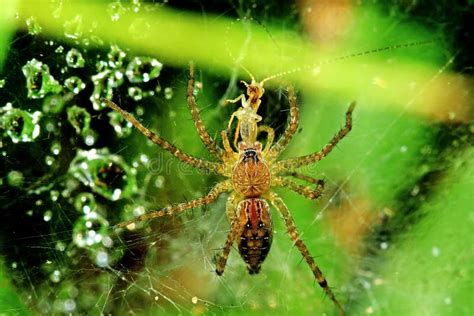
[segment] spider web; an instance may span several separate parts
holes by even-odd
[[[0,271],[0,314],[196,314],[334,314],[332,303],[325,296],[288,236],[280,218],[274,213],[274,242],[259,275],[249,276],[237,251],[233,248],[223,277],[216,276],[214,258],[224,244],[229,227],[225,213],[226,194],[207,207],[194,209],[181,215],[139,224],[136,230],[115,231],[112,226],[122,220],[173,203],[201,197],[219,180],[215,175],[190,169],[172,158],[121,119],[101,107],[96,94],[113,100],[138,117],[144,124],[190,154],[211,159],[197,135],[185,102],[187,70],[172,62],[161,65],[159,57],[136,53],[131,46],[103,44],[105,40],[91,35],[79,16],[62,24],[60,37],[51,37],[35,16],[25,17],[26,31],[17,31],[8,43],[0,98],[2,102],[2,178],[0,240],[2,259]],[[425,36],[435,30],[445,35],[440,41],[454,49],[440,48],[439,44],[358,57],[316,68],[318,74],[301,71],[301,75],[316,83],[314,87],[299,79],[300,130],[282,156],[286,158],[304,155],[323,147],[342,125],[347,104],[355,98],[354,129],[321,163],[300,169],[305,174],[326,180],[324,198],[312,202],[282,188],[277,190],[289,207],[301,235],[340,301],[351,314],[471,314],[473,240],[464,252],[458,247],[472,228],[473,153],[472,92],[472,62],[461,44],[463,9],[439,4],[430,8],[419,6],[318,5],[307,2],[295,4],[225,3],[215,4],[202,1],[184,8],[165,3],[152,6],[137,1],[108,3],[100,14],[117,21],[127,12],[137,13],[132,26],[146,25],[147,14],[162,7],[180,12],[194,12],[208,20],[228,20],[227,35],[242,31],[247,41],[232,56],[234,62],[248,61],[252,56],[252,42],[262,31],[273,50],[288,60],[288,66],[272,68],[269,75],[279,71],[291,71],[292,61],[284,49],[284,39],[274,37],[273,30],[302,33],[302,41],[317,43],[319,49],[334,52],[333,58],[398,43],[400,32]],[[197,100],[207,129],[217,139],[235,108],[215,105],[221,100],[239,95],[238,66],[230,65],[231,78],[214,69],[198,71],[196,90]],[[287,124],[288,104],[284,88],[267,87],[260,113],[279,138]],[[364,31],[378,34],[380,39],[349,34],[351,17],[367,22]],[[391,88],[403,85],[410,92],[390,99]],[[371,63],[380,63],[399,72],[372,71]],[[54,18],[62,15],[59,9],[51,11]],[[367,17],[375,12],[386,17]],[[433,20],[444,9],[445,15]]]

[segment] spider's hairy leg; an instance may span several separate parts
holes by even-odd
[[[311,188],[311,187],[299,184],[287,178],[279,176],[281,177],[275,177],[272,181],[272,186],[281,187],[285,187],[307,198],[312,200],[318,198],[321,194],[324,188],[324,181],[315,179],[317,184],[316,189]]]
[[[290,176],[295,178],[300,179],[313,184],[318,184],[322,182],[324,186],[324,181],[319,179],[314,178],[297,172],[289,172],[287,173],[283,173],[282,175],[286,176]]]
[[[194,89],[195,76],[195,72],[193,63],[190,63],[188,86],[187,87],[187,102],[196,128],[202,141],[210,152],[216,156],[216,157],[221,158],[223,153],[221,148],[217,145],[213,138],[208,133],[201,119],[199,110],[197,106],[195,98],[193,93]]]
[[[229,220],[231,225],[231,229],[228,234],[226,241],[221,253],[217,256],[216,265],[216,269],[215,271],[217,275],[223,275],[225,268],[228,258],[230,252],[234,241],[240,234],[241,230],[238,224],[238,217],[235,212],[238,203],[241,199],[238,199],[236,194],[232,194],[227,200],[226,209],[227,216]]]
[[[128,226],[134,223],[145,221],[155,218],[166,216],[171,216],[182,211],[200,206],[209,204],[215,201],[221,193],[231,191],[232,189],[232,183],[229,179],[218,183],[210,190],[208,194],[202,197],[192,200],[188,202],[171,205],[156,211],[152,211],[136,217],[130,220],[117,224],[116,227],[119,228]]]
[[[299,110],[293,86],[288,86],[288,97],[290,104],[290,120],[283,134],[278,141],[274,144],[270,150],[270,154],[273,159],[276,159],[286,147],[293,137],[298,130],[299,122]]]
[[[273,171],[278,173],[286,171],[294,171],[298,168],[307,165],[315,163],[321,160],[330,153],[340,140],[341,140],[351,131],[352,127],[352,113],[355,106],[355,102],[352,102],[346,112],[346,120],[345,124],[331,140],[328,144],[323,147],[320,151],[305,156],[287,159],[276,162],[273,167]]]
[[[161,147],[183,162],[197,168],[212,171],[217,173],[221,173],[222,167],[221,163],[210,162],[205,160],[199,159],[192,156],[184,153],[173,145],[161,137],[152,132],[141,124],[134,116],[129,113],[118,106],[118,105],[111,101],[106,99],[100,99],[108,106],[114,110],[122,115],[126,120],[132,124],[144,135],[153,142]]]
[[[328,285],[327,281],[316,263],[313,258],[310,254],[306,246],[300,238],[299,233],[297,232],[295,224],[293,219],[288,208],[281,198],[275,193],[271,192],[269,196],[269,199],[272,204],[278,211],[283,218],[289,235],[307,263],[312,271],[315,278],[321,287],[334,304],[338,311],[340,315],[344,315],[344,311],[342,307],[336,298],[334,294]]]
[[[259,126],[258,127],[258,133],[262,132],[266,132],[267,134],[267,139],[263,153],[267,154],[269,151],[274,139],[275,134],[274,129],[266,125],[261,125]]]

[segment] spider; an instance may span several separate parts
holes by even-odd
[[[263,119],[257,113],[264,90],[264,82],[276,76],[269,77],[258,83],[247,70],[252,79],[250,83],[241,81],[246,87],[246,95],[242,94],[238,98],[226,101],[234,103],[241,101],[241,107],[233,113],[229,121],[227,130],[221,132],[223,148],[217,145],[214,139],[208,133],[201,119],[194,95],[194,67],[191,62],[187,91],[187,102],[200,137],[206,147],[219,162],[209,161],[194,157],[183,152],[161,137],[147,129],[130,114],[111,101],[103,100],[109,107],[118,112],[148,138],[183,162],[197,168],[213,172],[225,178],[214,186],[207,195],[188,202],[173,205],[149,212],[117,225],[119,227],[126,227],[138,222],[166,216],[173,216],[185,210],[212,203],[223,193],[230,193],[226,205],[226,213],[231,227],[224,246],[216,261],[216,275],[223,275],[232,244],[236,242],[240,254],[250,274],[258,273],[270,249],[273,235],[269,201],[283,219],[290,237],[307,263],[319,285],[334,304],[340,315],[344,314],[343,308],[328,285],[325,277],[297,232],[296,225],[288,208],[283,201],[272,189],[276,187],[285,187],[309,199],[316,199],[321,195],[324,185],[323,181],[298,173],[298,168],[318,162],[328,155],[338,142],[348,134],[352,127],[352,113],[356,103],[352,102],[346,112],[345,124],[320,151],[301,157],[277,160],[296,132],[299,124],[299,111],[293,87],[288,87],[288,95],[290,106],[290,120],[281,138],[274,142],[274,131],[271,127],[257,124]],[[228,138],[228,132],[235,118],[237,123],[234,145],[237,151],[232,148]],[[267,133],[265,147],[256,139],[261,132]],[[315,188],[297,183],[291,178],[297,178],[315,186]]]

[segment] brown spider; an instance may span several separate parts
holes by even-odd
[[[315,199],[320,196],[324,186],[324,182],[296,172],[299,167],[315,163],[324,158],[352,128],[352,112],[356,103],[351,103],[346,113],[346,123],[330,141],[319,151],[305,156],[281,160],[276,160],[297,132],[299,121],[299,112],[293,87],[287,88],[290,105],[290,121],[281,138],[274,143],[274,131],[271,127],[257,124],[263,119],[257,113],[264,91],[263,83],[274,76],[257,83],[251,74],[252,80],[250,84],[243,82],[247,89],[247,97],[242,94],[237,99],[227,101],[234,103],[241,100],[242,106],[233,113],[228,125],[229,129],[235,117],[238,120],[234,144],[240,136],[237,147],[239,152],[234,151],[230,144],[226,130],[222,131],[223,148],[219,147],[206,130],[200,116],[193,93],[194,85],[194,68],[191,63],[187,92],[187,100],[197,130],[201,139],[207,148],[220,162],[212,162],[197,158],[184,153],[164,139],[147,129],[130,114],[111,101],[102,100],[110,107],[119,113],[149,139],[169,152],[183,162],[194,167],[214,172],[226,178],[214,186],[206,196],[187,202],[173,205],[147,213],[117,225],[119,227],[125,227],[137,222],[165,216],[171,216],[188,209],[214,202],[221,193],[230,192],[225,211],[232,226],[223,249],[217,258],[216,273],[222,276],[233,242],[237,243],[240,254],[246,264],[250,274],[257,274],[270,249],[272,241],[272,221],[267,200],[271,203],[284,220],[290,237],[308,264],[317,281],[327,295],[334,303],[339,313],[343,315],[344,311],[334,295],[321,271],[298,234],[294,221],[289,210],[283,201],[271,188],[276,187],[285,187],[298,193],[309,199]],[[316,189],[295,183],[290,177],[298,178],[312,184],[316,184]],[[257,135],[263,131],[268,135],[264,149],[257,139]]]

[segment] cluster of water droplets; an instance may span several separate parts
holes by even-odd
[[[126,78],[130,84],[136,84],[147,83],[154,79],[158,78],[162,69],[162,64],[157,59],[149,57],[135,57],[125,65],[126,52],[116,45],[112,45],[107,55],[107,62],[103,61],[98,62],[96,66],[98,73],[92,76],[92,81],[94,86],[94,90],[90,98],[95,110],[103,109],[106,106],[101,102],[101,98],[112,99],[114,94],[114,90],[123,85]],[[142,87],[133,85],[128,87],[128,94],[130,98],[136,101],[140,101],[145,97],[154,95],[157,92],[161,92],[161,86],[157,83],[155,88],[144,90]]]
[[[58,221],[65,216],[71,221],[70,240],[62,238],[55,241],[51,249],[65,256],[54,256],[41,265],[41,270],[49,277],[47,286],[54,284],[57,290],[53,301],[44,299],[38,308],[46,314],[53,312],[72,313],[80,310],[79,306],[90,306],[97,303],[97,296],[82,293],[83,289],[67,277],[70,272],[67,264],[61,261],[71,261],[70,266],[79,265],[85,260],[100,268],[109,268],[119,260],[123,253],[118,247],[117,237],[110,223],[125,217],[143,214],[145,210],[144,206],[130,204],[111,209],[110,205],[122,199],[130,198],[137,190],[137,168],[147,163],[148,159],[144,154],[129,165],[119,154],[111,154],[107,148],[94,149],[102,136],[96,127],[100,124],[109,124],[117,137],[128,137],[134,128],[115,111],[101,112],[106,108],[100,98],[116,99],[118,95],[132,102],[140,102],[146,97],[161,93],[165,99],[173,98],[173,90],[168,87],[163,89],[158,81],[163,65],[156,58],[145,56],[134,56],[117,45],[110,45],[105,54],[94,52],[92,45],[104,43],[98,38],[88,37],[88,26],[84,24],[81,14],[77,14],[64,24],[64,37],[79,45],[72,47],[49,40],[40,40],[52,54],[35,53],[23,63],[17,76],[23,76],[25,85],[24,95],[7,102],[0,109],[0,133],[2,141],[0,148],[5,147],[1,155],[6,156],[9,151],[8,147],[41,139],[41,156],[37,159],[45,164],[47,170],[66,170],[61,174],[45,175],[41,181],[30,180],[28,170],[9,170],[3,183],[8,186],[19,190],[23,189],[37,201],[34,206],[24,212],[30,219],[37,215],[54,230]],[[119,20],[125,10],[140,11],[140,1],[134,0],[127,8],[120,2],[109,3],[108,12],[112,20]],[[28,34],[39,41],[43,33],[43,29],[34,16],[25,20]],[[0,80],[0,90],[9,84],[9,77]],[[139,117],[145,111],[139,103],[135,110]],[[57,17],[62,14],[59,6],[52,14]],[[102,273],[97,279],[108,276]],[[164,177],[158,177],[162,185]],[[58,207],[64,213],[58,215]],[[70,215],[71,208],[75,213]],[[88,299],[90,304],[83,302]]]
[[[77,179],[96,193],[110,200],[115,201],[121,198],[128,197],[136,188],[136,182],[135,178],[136,170],[127,165],[120,156],[109,154],[106,149],[100,151],[93,149],[89,151],[80,150],[70,165],[69,172]]]

